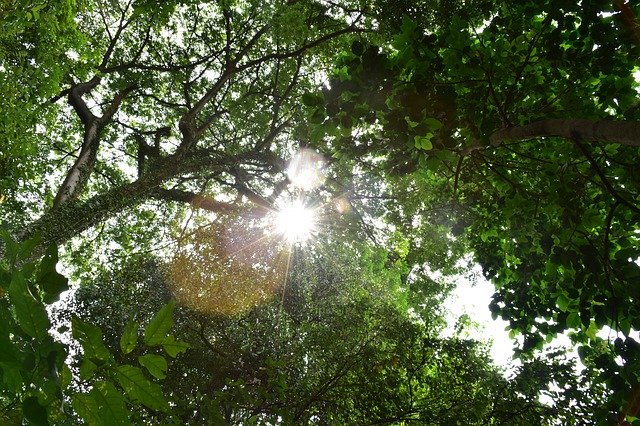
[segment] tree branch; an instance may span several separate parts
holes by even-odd
[[[190,204],[195,209],[201,209],[216,213],[223,214],[237,213],[240,209],[236,204],[221,202],[207,196],[197,194],[192,192],[175,189],[171,189],[157,188],[151,192],[152,198],[181,202]]]
[[[546,119],[521,126],[505,128],[494,132],[490,137],[491,144],[496,147],[507,141],[515,141],[543,137],[560,137],[568,139],[578,138],[582,142],[594,142],[617,143],[632,146],[640,146],[640,122],[632,121],[598,121],[582,119]]]

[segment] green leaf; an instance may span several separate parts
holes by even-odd
[[[127,425],[131,424],[124,397],[115,387],[111,382],[101,381],[96,383],[91,391],[86,394],[78,394],[73,396],[72,401],[72,405],[76,412],[90,425],[102,426],[121,425]]]
[[[2,381],[4,384],[4,388],[9,390],[15,393],[19,393],[22,389],[23,384],[24,380],[22,376],[21,371],[20,364],[16,362],[8,363],[0,362],[0,367],[2,370]]]
[[[173,358],[174,358],[180,353],[184,352],[190,348],[190,344],[186,342],[175,340],[172,336],[166,340],[162,345],[166,352]]]
[[[630,333],[631,329],[630,321],[626,318],[624,318],[619,320],[619,331],[621,331],[624,335],[628,337]]]
[[[67,389],[71,382],[73,378],[73,375],[70,369],[67,364],[63,364],[60,375],[60,386],[63,391]]]
[[[0,231],[0,237],[4,241],[5,255],[11,264],[13,264],[18,255],[20,249],[20,245],[15,242],[13,238],[9,232],[4,229]]]
[[[102,332],[100,328],[87,322],[81,321],[76,315],[72,315],[72,335],[81,343],[84,353],[87,358],[103,361],[109,361],[112,357],[105,345],[102,339]]]
[[[165,358],[159,355],[151,354],[147,354],[138,358],[139,363],[147,369],[151,375],[158,379],[163,379],[167,376],[165,373],[168,367]]]
[[[97,368],[97,365],[87,358],[84,358],[80,366],[79,370],[80,378],[83,380],[88,380],[92,378]]]
[[[302,98],[302,103],[306,106],[314,106],[318,105],[322,102],[322,98],[315,94],[309,93],[304,93],[301,98]]]
[[[432,133],[438,130],[443,127],[443,123],[441,121],[434,118],[428,118],[423,121],[423,122],[429,129]]]
[[[564,293],[562,293],[558,296],[557,300],[557,304],[561,311],[566,312],[571,301]]]
[[[41,340],[48,335],[48,331],[50,324],[46,310],[43,304],[39,301],[35,299],[29,290],[26,282],[22,274],[17,272],[13,274],[8,293],[15,310],[17,321],[21,329],[30,336]]]
[[[0,335],[0,362],[15,362],[18,360],[17,355],[12,342],[8,335]]]
[[[28,420],[30,424],[37,425],[47,425],[49,424],[47,416],[47,412],[46,407],[39,404],[37,396],[30,396],[23,401],[22,406],[24,417]]]
[[[138,330],[139,324],[132,318],[130,318],[126,326],[120,339],[120,347],[123,353],[124,354],[128,354],[136,347],[137,343],[138,334]]]
[[[43,258],[40,263],[39,269],[36,280],[38,284],[45,294],[43,299],[47,303],[52,303],[58,300],[61,293],[69,289],[67,278],[57,272],[56,267],[58,260],[58,250],[56,245],[52,244],[47,250]]]
[[[412,129],[418,126],[419,124],[418,122],[412,121],[410,117],[409,116],[405,116],[404,118],[410,129],[411,127]]]
[[[414,139],[414,144],[416,148],[425,150],[429,150],[433,149],[433,145],[432,144],[431,139],[434,135],[430,133],[426,134],[428,135],[422,136],[415,136]]]
[[[142,372],[139,368],[128,365],[117,366],[116,373],[118,381],[129,397],[138,401],[149,408],[167,411],[169,406],[165,398],[159,385],[151,382],[145,378]]]
[[[173,324],[173,313],[175,306],[175,301],[173,300],[160,309],[160,310],[154,317],[146,327],[144,333],[144,342],[149,346],[154,346],[162,344],[167,340],[168,334]]]
[[[581,323],[579,314],[576,312],[572,312],[567,316],[566,323],[567,327],[572,328],[580,328]]]
[[[42,240],[40,233],[35,235],[35,236],[24,242],[18,244],[18,251],[16,255],[17,260],[25,260],[29,258],[32,254],[33,250]]]

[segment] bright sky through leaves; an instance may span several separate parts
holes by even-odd
[[[324,169],[325,163],[322,156],[314,151],[306,149],[303,149],[295,154],[289,163],[286,172],[291,184],[294,188],[298,188],[304,191],[309,191],[321,185],[324,180]]]

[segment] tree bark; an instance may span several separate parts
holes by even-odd
[[[42,239],[41,247],[46,247],[52,243],[61,244],[84,231],[93,227],[110,217],[128,208],[133,208],[140,203],[153,196],[154,190],[167,181],[185,173],[192,173],[206,169],[210,172],[221,172],[227,169],[230,164],[235,164],[239,159],[234,156],[222,158],[174,155],[162,159],[151,171],[134,181],[94,196],[83,202],[70,201],[50,210],[34,222],[23,232],[19,236],[20,241],[25,241],[40,232]]]
[[[498,146],[507,141],[514,141],[542,137],[560,137],[570,139],[576,139],[582,142],[596,142],[615,143],[632,146],[640,146],[640,122],[628,121],[599,121],[580,119],[549,119],[535,122],[522,126],[501,129],[491,135],[490,139],[492,146]]]

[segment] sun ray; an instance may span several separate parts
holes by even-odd
[[[290,245],[303,242],[312,236],[316,229],[317,221],[316,210],[305,205],[304,200],[297,199],[292,201],[285,203],[275,212],[274,221],[275,232],[281,235]]]

